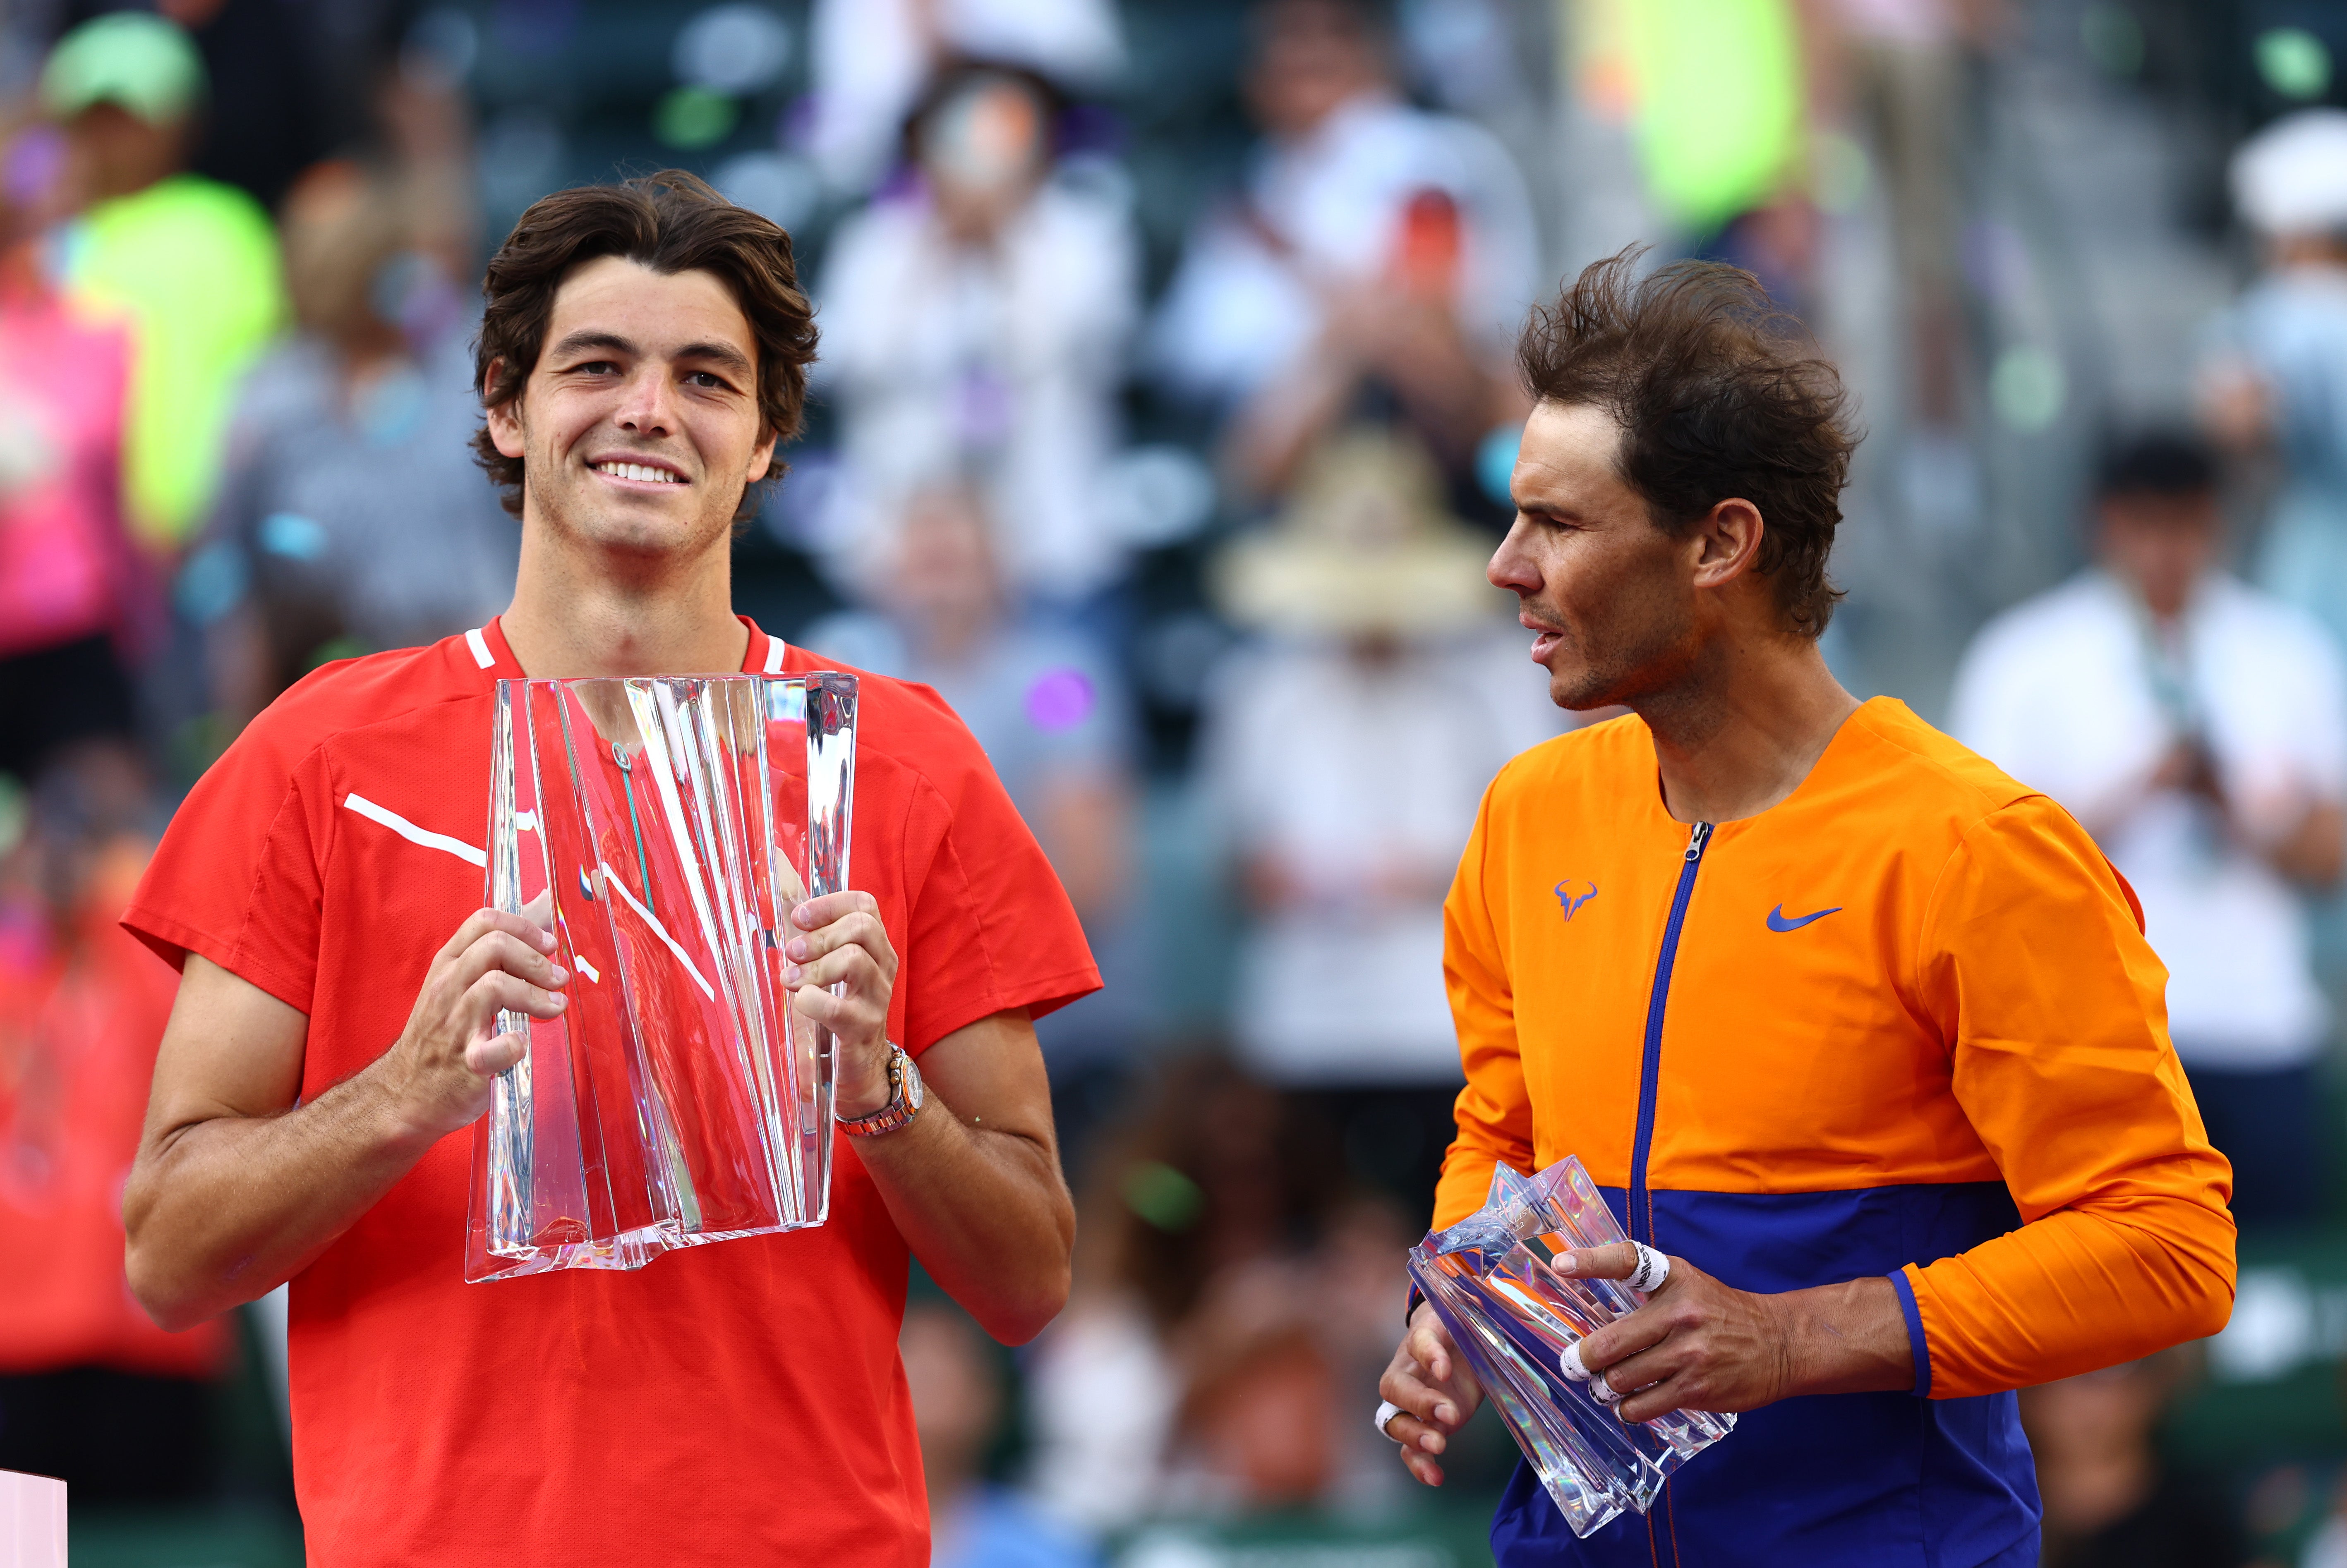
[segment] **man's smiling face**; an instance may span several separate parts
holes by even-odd
[[[706,271],[663,274],[626,258],[607,256],[580,264],[562,282],[553,303],[538,363],[515,400],[487,412],[497,451],[525,460],[525,518],[564,537],[620,552],[651,556],[692,553],[727,537],[744,487],[765,476],[775,439],[763,429],[756,393],[756,343],[749,323],[725,282]]]

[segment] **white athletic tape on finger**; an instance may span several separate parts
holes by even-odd
[[[1643,1243],[1632,1242],[1637,1256],[1637,1266],[1624,1282],[1630,1288],[1643,1294],[1650,1294],[1660,1288],[1666,1280],[1670,1271],[1670,1261],[1666,1255]]]
[[[1615,1391],[1603,1376],[1592,1373],[1582,1358],[1580,1342],[1576,1341],[1564,1348],[1559,1355],[1560,1368],[1568,1378],[1575,1382],[1590,1384],[1590,1392],[1600,1403],[1609,1405],[1616,1403],[1625,1396]]]
[[[1396,1417],[1404,1413],[1401,1408],[1389,1401],[1384,1401],[1378,1406],[1374,1417],[1373,1425],[1379,1436],[1395,1441],[1386,1430],[1388,1423]]]

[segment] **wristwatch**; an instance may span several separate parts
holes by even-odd
[[[917,1065],[912,1057],[892,1040],[887,1067],[888,1079],[893,1091],[891,1101],[876,1111],[858,1118],[835,1117],[840,1131],[852,1137],[871,1137],[895,1132],[912,1121],[925,1103],[925,1088]]]

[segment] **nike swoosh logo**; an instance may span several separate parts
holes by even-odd
[[[1805,916],[1788,918],[1783,913],[1781,904],[1769,913],[1767,918],[1768,927],[1774,932],[1786,933],[1797,930],[1834,913],[1840,912],[1841,907],[1828,908]]]

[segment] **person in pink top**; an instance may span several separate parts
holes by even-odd
[[[8,198],[0,211],[0,771],[28,781],[58,749],[76,741],[128,735],[133,721],[133,688],[126,667],[152,577],[122,521],[119,502],[120,450],[130,348],[122,329],[82,318],[47,282],[37,263],[22,179],[36,173],[40,145],[23,138],[7,153]]]

